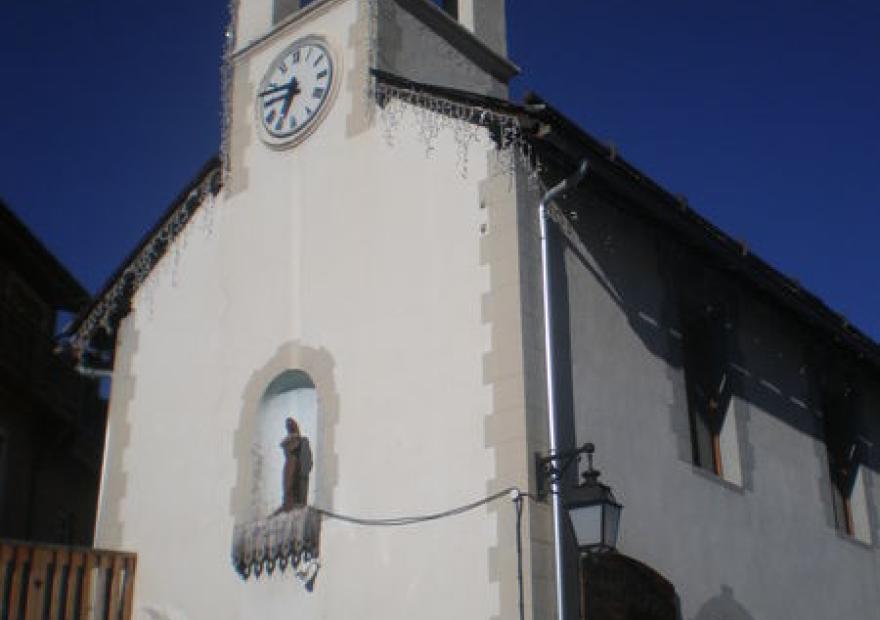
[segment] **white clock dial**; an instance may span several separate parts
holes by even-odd
[[[276,145],[291,143],[307,132],[321,116],[328,102],[334,83],[334,64],[332,55],[321,39],[311,37],[296,42],[284,50],[271,64],[258,90],[256,98],[256,110],[266,141]]]

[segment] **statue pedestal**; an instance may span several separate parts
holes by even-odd
[[[276,569],[284,571],[289,567],[305,574],[312,571],[301,570],[301,565],[315,564],[318,557],[321,519],[319,513],[310,507],[303,506],[265,518],[237,525],[234,529],[231,558],[233,566],[243,579],[248,579],[252,574],[256,579],[264,573],[272,574]]]

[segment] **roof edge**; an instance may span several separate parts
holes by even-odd
[[[217,194],[222,186],[221,161],[218,154],[210,158],[171,203],[156,223],[148,231],[108,279],[86,308],[81,311],[65,329],[62,335],[70,338],[72,347],[80,353],[88,347],[96,330],[100,328],[109,333],[111,325],[127,314],[131,298],[155,266],[164,256],[169,246],[186,227],[193,215],[203,204],[206,193]],[[124,309],[119,307],[121,301],[126,301]]]
[[[591,170],[619,187],[629,185],[634,198],[644,215],[664,224],[681,237],[700,247],[747,280],[751,286],[770,295],[774,303],[795,313],[806,325],[823,332],[830,341],[847,346],[858,359],[866,359],[880,372],[880,345],[814,294],[752,252],[742,243],[734,239],[690,207],[682,196],[674,195],[619,155],[615,149],[602,143],[540,97],[530,93],[524,106],[470,92],[416,82],[374,70],[377,79],[399,88],[406,88],[421,96],[411,98],[410,103],[418,104],[421,98],[432,96],[472,106],[481,105],[491,111],[519,117],[523,128],[533,130],[524,132],[526,139],[555,151],[574,169],[585,157],[594,164]],[[483,118],[475,114],[466,121],[480,123]]]
[[[674,195],[619,155],[616,150],[603,144],[538,96],[531,94],[530,100],[542,108],[538,114],[546,123],[564,133],[572,135],[584,151],[576,153],[571,151],[579,145],[560,143],[561,149],[568,157],[573,166],[578,164],[587,152],[595,158],[602,157],[609,167],[648,192],[663,208],[663,213],[655,205],[641,204],[646,210],[646,214],[673,224],[677,223],[690,229],[685,234],[700,235],[705,250],[713,253],[722,261],[747,277],[757,289],[769,293],[777,303],[796,313],[807,323],[826,331],[832,340],[848,344],[859,357],[868,357],[880,371],[880,345],[841,314],[830,307],[819,297],[754,253],[742,242],[734,239],[688,205],[683,196]]]

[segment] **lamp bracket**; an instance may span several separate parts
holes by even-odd
[[[546,455],[535,452],[537,497],[543,501],[552,490],[553,486],[561,481],[563,475],[573,463],[579,461],[581,455],[586,454],[589,462],[588,471],[584,476],[598,477],[599,472],[593,469],[592,459],[595,448],[594,444],[588,442],[579,447]]]

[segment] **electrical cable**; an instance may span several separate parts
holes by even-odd
[[[522,542],[522,522],[523,500],[523,494],[518,491],[512,492],[515,507],[516,519],[516,544],[517,566],[518,597],[519,615],[520,620],[525,620],[524,586],[523,581],[523,565]]]
[[[421,515],[378,518],[364,518],[347,515],[320,508],[314,508],[317,512],[326,517],[361,526],[369,526],[390,527],[405,526],[432,521],[459,515],[487,504],[506,496],[510,497],[515,507],[516,529],[516,549],[518,596],[518,608],[520,620],[525,620],[525,613],[522,538],[522,524],[523,498],[528,498],[535,502],[542,501],[531,493],[525,492],[516,487],[508,488],[467,504],[443,511]]]
[[[440,519],[455,516],[469,511],[492,502],[505,496],[509,496],[513,493],[522,494],[516,487],[510,487],[470,503],[444,511],[422,515],[378,518],[365,518],[346,515],[320,508],[314,508],[317,512],[327,517],[345,522],[363,526],[378,526],[385,527],[406,526]]]

